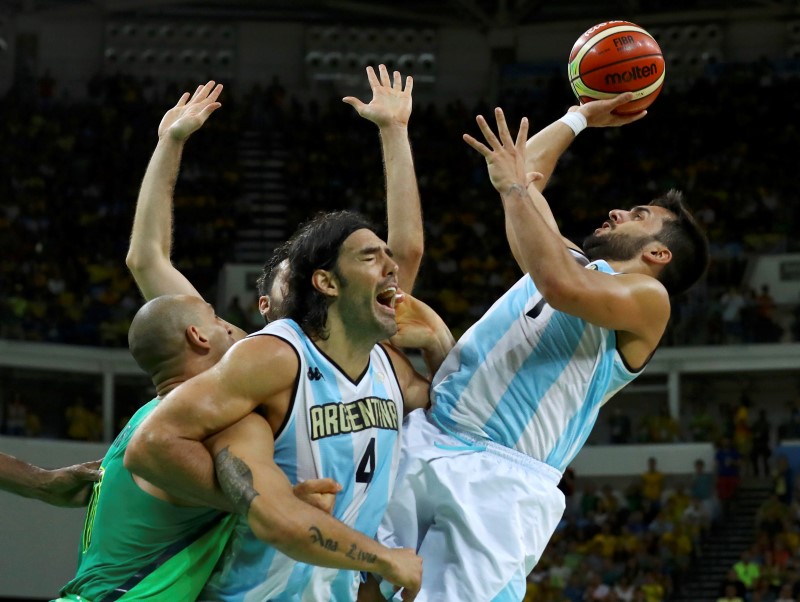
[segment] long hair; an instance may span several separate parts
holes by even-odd
[[[310,220],[301,225],[287,243],[289,264],[288,289],[284,302],[285,316],[297,322],[310,337],[326,339],[328,335],[326,325],[329,305],[332,301],[313,286],[312,274],[317,270],[334,270],[337,262],[342,244],[356,230],[367,229],[376,232],[376,228],[364,217],[348,210],[328,213],[318,213]]]
[[[709,263],[709,247],[707,237],[685,204],[681,192],[673,189],[650,202],[649,205],[662,207],[675,215],[675,219],[665,219],[661,230],[653,237],[665,245],[673,255],[671,261],[663,267],[658,277],[671,297],[686,291],[703,276]]]

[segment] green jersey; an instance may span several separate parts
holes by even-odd
[[[235,517],[214,509],[178,506],[154,497],[140,489],[122,463],[128,442],[138,426],[160,401],[154,398],[136,413],[108,450],[101,465],[102,479],[95,484],[88,508],[80,548],[79,564],[76,576],[62,589],[61,594],[65,599],[80,599],[95,602],[118,600],[194,600],[220,556],[234,525]]]

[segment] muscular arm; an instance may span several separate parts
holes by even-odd
[[[410,293],[416,280],[424,249],[424,242],[420,198],[408,134],[408,124],[412,107],[411,94],[414,80],[408,76],[404,90],[400,73],[395,70],[392,81],[385,66],[380,64],[378,77],[371,66],[366,69],[373,97],[368,105],[353,97],[345,97],[343,101],[354,107],[360,116],[376,124],[379,128],[386,180],[388,244],[399,267],[398,280],[401,289]]]
[[[53,505],[70,507],[86,505],[90,496],[93,483],[99,480],[99,461],[95,461],[52,470],[43,469],[6,454],[0,453],[0,489],[25,497],[37,499]]]
[[[212,457],[202,441],[237,422],[269,399],[291,389],[298,369],[297,356],[289,345],[274,337],[253,337],[239,342],[212,368],[184,383],[168,394],[140,426],[132,437],[125,454],[125,467],[175,497],[206,506],[227,509],[228,503],[216,480]],[[283,417],[278,407],[269,407],[267,418],[279,425]]]
[[[386,572],[392,559],[390,550],[369,537],[348,527],[328,514],[296,498],[289,480],[274,462],[274,437],[270,425],[259,415],[251,414],[214,439],[210,446],[221,488],[230,499],[236,512],[246,517],[251,528],[256,536],[294,559],[311,564],[341,569]]]
[[[560,158],[576,138],[572,129],[561,121],[557,120],[530,137],[525,144],[525,173],[538,172],[543,176],[529,184],[528,188],[531,193],[531,202],[549,227],[557,234],[561,236],[557,223],[550,206],[542,195],[536,195],[534,191],[542,192],[548,183]],[[587,119],[587,127],[617,127],[631,123],[645,117],[646,111],[632,116],[618,116],[611,112],[632,99],[632,94],[624,94],[612,99],[592,102],[569,109],[579,112]],[[506,231],[512,252],[520,267],[520,250],[512,229],[508,214],[506,214]],[[567,247],[580,250],[578,246],[562,236],[562,241]]]
[[[669,316],[669,301],[665,288],[654,278],[638,274],[625,274],[613,276],[582,268],[571,257],[559,235],[554,232],[532,201],[531,194],[542,196],[535,187],[526,190],[524,166],[524,137],[527,124],[525,119],[516,143],[511,139],[502,111],[498,109],[496,114],[500,136],[499,141],[483,118],[479,118],[480,127],[492,149],[465,135],[465,140],[486,158],[492,182],[500,193],[510,230],[520,253],[520,261],[523,268],[533,279],[548,304],[554,308],[608,329],[629,332],[645,340],[652,349],[657,345]]]
[[[166,113],[158,129],[158,143],[149,163],[140,188],[126,262],[143,296],[147,300],[166,294],[185,294],[200,297],[199,292],[171,262],[173,215],[173,196],[184,145],[189,136],[204,123],[210,114],[221,105],[216,101],[223,88],[210,82],[197,90],[190,100],[188,93],[184,94],[176,105]]]

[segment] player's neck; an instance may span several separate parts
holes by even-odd
[[[368,364],[370,354],[376,342],[373,338],[366,337],[360,332],[351,332],[354,330],[345,328],[341,321],[330,315],[327,324],[329,336],[325,339],[318,339],[314,341],[317,347],[336,363],[339,368],[353,380],[362,375]]]

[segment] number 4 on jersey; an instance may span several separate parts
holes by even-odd
[[[375,447],[375,439],[373,436],[370,440],[358,466],[356,474],[356,482],[366,484],[370,483],[376,466]]]

